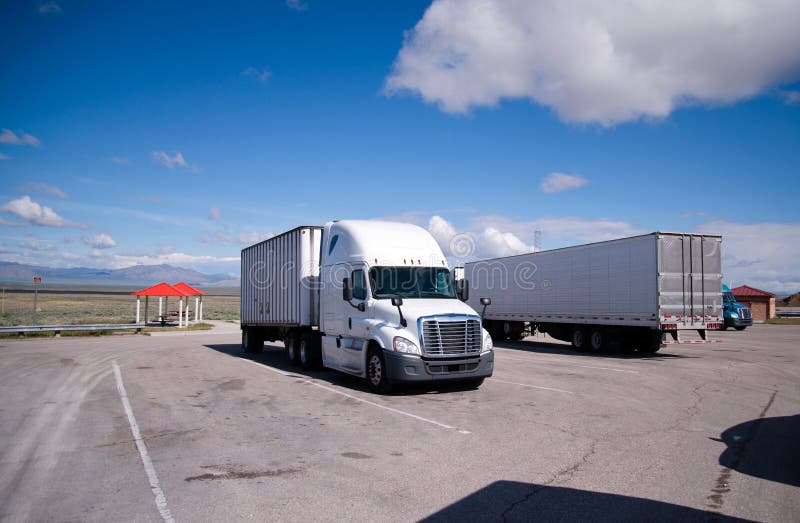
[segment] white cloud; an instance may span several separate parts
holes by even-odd
[[[675,108],[698,103],[724,104],[755,96],[768,88],[797,80],[800,76],[800,55],[797,44],[797,22],[800,18],[800,3],[795,0],[728,0],[655,2],[648,0],[629,0],[625,3],[551,0],[435,0],[415,27],[406,33],[404,43],[385,82],[385,93],[411,92],[449,113],[465,113],[474,107],[497,105],[501,99],[528,99],[554,110],[562,120],[607,125],[644,118],[666,118]]]
[[[63,218],[53,211],[50,207],[42,206],[32,200],[29,196],[25,195],[18,199],[10,201],[0,206],[0,211],[12,214],[32,224],[43,226],[58,227],[86,228],[87,225],[71,222]]]
[[[264,232],[252,231],[248,232],[232,233],[222,231],[218,231],[209,235],[198,237],[197,241],[207,244],[228,244],[241,246],[254,244],[274,236],[274,232]]]
[[[541,190],[546,193],[556,193],[578,188],[582,187],[588,184],[590,182],[585,178],[578,175],[571,175],[557,172],[553,172],[544,178],[541,184]]]
[[[209,212],[208,216],[209,220],[217,220],[221,217],[221,213],[219,208],[215,207],[212,207],[209,211]]]
[[[781,91],[781,95],[784,101],[788,105],[796,105],[800,104],[800,91]]]
[[[3,153],[0,153],[0,161],[5,160],[9,160],[13,158]]]
[[[126,165],[130,163],[130,162],[129,158],[125,157],[110,157],[109,160],[114,163],[120,165]]]
[[[23,192],[27,192],[32,191],[50,195],[62,199],[67,199],[69,195],[57,187],[41,183],[31,183],[27,183],[22,186],[20,190]]]
[[[195,173],[199,173],[199,168],[195,165],[188,164],[185,160],[181,152],[176,152],[174,156],[169,156],[165,151],[153,151],[151,155],[153,159],[170,169],[177,167],[183,168]]]
[[[172,253],[127,255],[121,254],[113,254],[108,257],[107,261],[112,268],[123,268],[138,265],[157,265],[166,264],[180,266],[198,266],[210,264],[227,263],[236,263],[240,262],[240,257],[219,257],[203,255],[194,255],[177,252],[170,252]]]
[[[26,249],[36,251],[50,251],[55,250],[55,245],[49,242],[44,242],[36,240],[26,240],[19,243],[19,246]]]
[[[267,83],[272,76],[272,72],[268,68],[264,68],[260,70],[253,67],[249,67],[241,72],[242,76],[250,77],[255,79],[261,83]]]
[[[286,0],[286,5],[290,8],[297,11],[304,11],[308,10],[308,5],[300,0]]]
[[[796,263],[800,256],[800,243],[794,240],[800,237],[800,222],[779,223],[771,222],[746,224],[722,220],[712,220],[697,226],[697,232],[723,235],[723,265],[724,281],[734,286],[747,285],[765,290],[782,293],[794,293],[800,291],[800,266]]]
[[[527,245],[512,232],[504,232],[491,226],[483,227],[476,227],[469,230],[459,231],[449,222],[437,215],[431,217],[428,223],[428,230],[440,245],[447,256],[463,259],[489,258],[519,254],[533,251],[532,247]]]
[[[38,8],[38,12],[41,14],[60,14],[64,11],[56,2],[50,1],[41,4]]]
[[[24,145],[38,147],[41,145],[41,141],[36,137],[24,132],[19,136],[9,129],[4,128],[0,134],[0,143],[12,145]]]
[[[110,235],[103,233],[99,233],[91,237],[87,236],[82,237],[82,241],[86,244],[99,249],[104,249],[114,247],[118,244]]]

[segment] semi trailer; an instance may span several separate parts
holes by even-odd
[[[426,230],[411,224],[375,221],[346,220],[330,222],[322,226],[302,226],[243,249],[241,255],[241,316],[242,346],[246,352],[261,352],[265,341],[283,341],[288,362],[306,369],[323,366],[367,379],[371,389],[386,393],[393,384],[410,382],[463,381],[475,387],[492,374],[494,357],[492,341],[475,310],[463,302],[468,298],[468,287],[457,288],[446,260],[438,244]]]
[[[721,249],[722,237],[713,235],[655,232],[646,235],[468,263],[464,266],[464,278],[471,284],[473,296],[490,297],[491,305],[485,309],[484,324],[494,339],[518,339],[536,330],[559,340],[570,342],[575,350],[601,351],[611,346],[656,353],[664,344],[711,342],[706,331],[721,329],[723,324]],[[681,333],[697,331],[696,339],[681,339]],[[480,305],[474,298],[467,301],[475,308]]]

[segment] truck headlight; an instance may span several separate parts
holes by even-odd
[[[397,336],[393,340],[393,347],[394,351],[403,353],[420,355],[421,353],[417,345],[411,341],[405,338]]]
[[[730,316],[731,318],[738,319],[739,317],[738,313],[732,312],[731,311]]]
[[[493,342],[488,332],[484,330],[483,337],[483,343],[481,352],[483,353],[488,352],[493,350]]]

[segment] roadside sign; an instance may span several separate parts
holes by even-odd
[[[34,276],[33,279],[33,283],[36,284],[40,284],[42,280],[42,278],[38,276]]]

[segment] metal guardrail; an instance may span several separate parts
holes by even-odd
[[[776,313],[777,317],[786,318],[791,318],[800,317],[800,311],[777,311]]]
[[[141,331],[141,329],[145,327],[145,323],[133,323],[129,324],[105,324],[83,325],[46,325],[24,326],[8,326],[0,327],[0,334],[5,333],[19,333],[42,332],[53,332],[57,335],[64,331],[97,331],[126,330],[135,329],[137,333]]]

